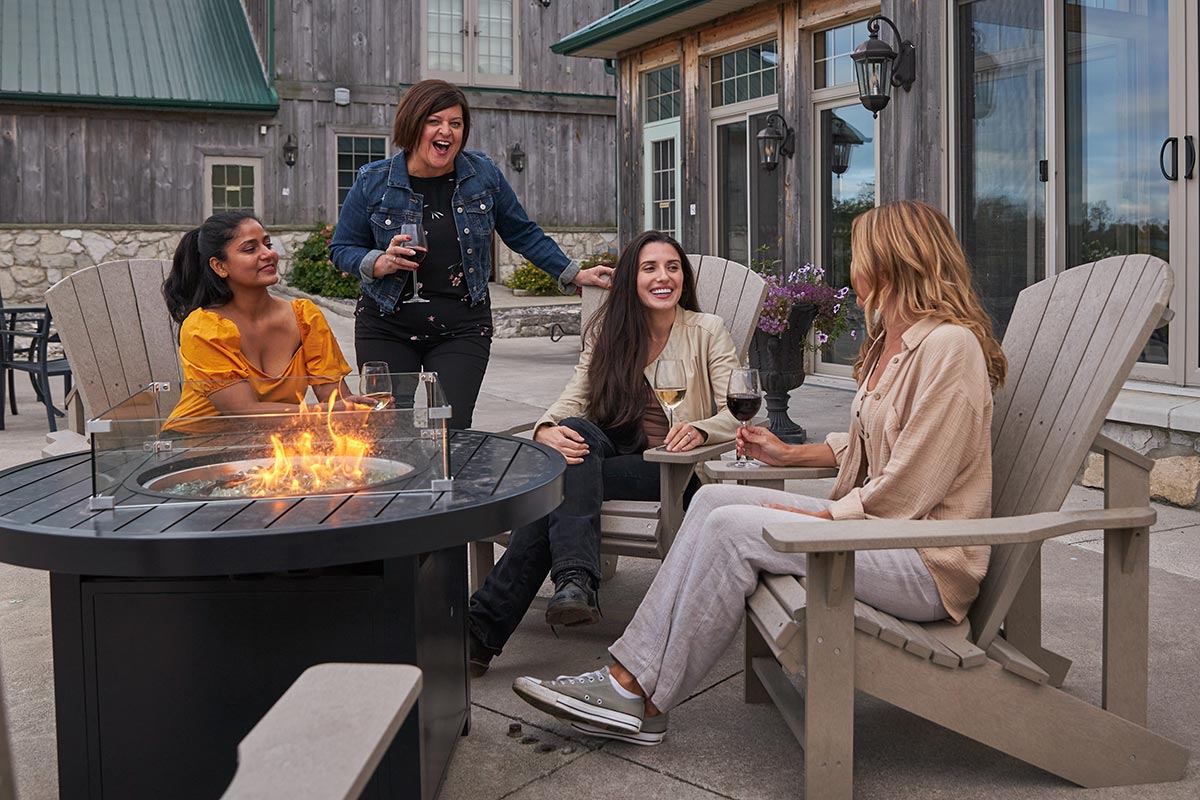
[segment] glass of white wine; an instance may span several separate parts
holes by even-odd
[[[656,362],[654,381],[654,389],[658,398],[668,410],[668,415],[669,428],[673,428],[675,423],[674,414],[675,409],[684,401],[686,393],[686,382],[683,361],[675,359],[664,359]]]
[[[359,384],[359,394],[375,401],[375,405],[372,410],[381,410],[391,405],[394,400],[390,366],[386,361],[368,361],[363,363],[360,369]]]

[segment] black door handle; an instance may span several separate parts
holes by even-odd
[[[1178,178],[1178,137],[1168,137],[1164,141],[1160,150],[1159,158],[1160,162],[1160,171],[1165,179],[1169,181],[1176,181]],[[1168,173],[1164,159],[1165,154],[1169,145],[1172,151],[1171,158],[1171,171]]]
[[[1193,135],[1187,135],[1184,137],[1185,145],[1185,169],[1184,178],[1189,180],[1193,178],[1193,174],[1196,163],[1196,150]]]

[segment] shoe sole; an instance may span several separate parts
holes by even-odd
[[[638,734],[643,720],[633,715],[596,707],[523,678],[518,678],[513,685],[514,692],[531,705],[555,717],[573,723],[580,723],[592,725],[617,733]]]
[[[655,746],[661,743],[665,736],[665,732],[652,733],[643,731],[633,734],[608,730],[594,725],[578,722],[572,722],[572,728],[588,735],[619,741],[642,746]]]
[[[586,605],[578,606],[565,606],[553,609],[547,609],[545,616],[547,624],[554,626],[560,625],[569,627],[590,624],[595,624],[599,622],[599,615]]]

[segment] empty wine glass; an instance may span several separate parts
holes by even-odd
[[[413,254],[407,259],[421,264],[428,252],[428,245],[423,223],[403,223],[400,228],[400,235],[406,235],[410,237],[407,246],[413,250]],[[414,270],[411,275],[413,284],[413,296],[404,302],[409,303],[425,303],[430,301],[420,296],[419,270]]]
[[[654,381],[654,389],[658,398],[668,410],[669,429],[675,426],[674,410],[685,400],[686,388],[686,383],[682,361],[675,359],[663,359],[656,362]]]
[[[375,411],[388,407],[394,401],[391,372],[389,364],[383,361],[367,361],[361,365],[359,379],[359,395],[375,400],[375,406],[370,410]]]
[[[748,421],[756,415],[761,407],[762,399],[760,389],[759,373],[756,369],[744,368],[735,368],[731,373],[726,399],[727,407],[735,418],[739,420],[744,430]],[[748,459],[743,451],[739,451],[738,457],[731,466],[742,468],[757,468],[759,464]]]

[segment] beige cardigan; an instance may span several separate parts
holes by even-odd
[[[707,435],[706,443],[719,443],[733,439],[739,423],[725,407],[725,398],[731,371],[739,364],[732,339],[721,317],[679,308],[667,342],[658,359],[679,359],[684,362],[687,390],[684,400],[675,411],[675,420],[689,422]],[[559,398],[538,421],[537,426],[557,424],[569,417],[587,417],[588,373],[591,357],[591,341],[587,341],[573,374]],[[643,370],[647,379],[653,387],[655,363],[651,362]]]
[[[992,394],[983,353],[976,337],[965,327],[924,318],[902,334],[902,353],[875,368],[883,370],[874,391],[868,392],[865,378],[852,402],[850,433],[832,433],[825,439],[839,461],[838,476],[830,496],[835,501],[830,510],[835,519],[889,518],[896,519],[970,519],[991,517],[992,460],[991,443]],[[977,594],[988,564],[990,548],[986,546],[922,548],[918,552],[933,577],[946,610],[955,621],[961,621]],[[867,361],[868,372],[883,343],[879,344]]]

